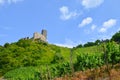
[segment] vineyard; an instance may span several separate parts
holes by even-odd
[[[108,80],[112,80],[112,78],[111,78],[113,74],[117,76],[118,75],[120,74],[120,44],[119,44],[114,41],[110,41],[101,43],[93,46],[85,47],[75,47],[71,49],[71,48],[58,47],[58,46],[42,42],[34,41],[36,42],[34,42],[30,40],[19,40],[18,42],[12,43],[11,44],[7,43],[3,46],[0,46],[0,76],[1,76],[8,80],[80,80],[78,79],[87,80],[104,80],[106,77]]]
[[[42,64],[41,62],[41,65],[35,66],[32,63],[29,68],[29,65],[28,67],[23,65],[23,67],[18,68],[11,70],[4,74],[4,78],[5,78],[9,80],[28,80],[26,79],[33,80],[51,80],[60,77],[64,77],[66,75],[70,77],[70,76],[75,75],[75,72],[81,71],[83,72],[87,70],[93,71],[95,69],[102,68],[100,67],[106,66],[104,70],[106,70],[106,72],[114,68],[114,65],[119,63],[120,59],[120,46],[114,42],[107,42],[109,43],[99,45],[97,46],[82,48],[78,48],[68,49],[69,51],[70,49],[69,54],[64,57],[63,56],[60,52],[62,51],[58,51],[56,52],[58,53],[54,54],[53,59],[49,64],[49,62]],[[93,77],[93,74],[91,74],[88,76],[92,75]],[[89,52],[89,53],[87,52],[88,50]],[[93,50],[96,49],[98,50]]]

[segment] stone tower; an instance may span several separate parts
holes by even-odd
[[[47,40],[47,30],[45,30],[43,29],[41,33]]]

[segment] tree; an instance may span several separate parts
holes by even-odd
[[[101,43],[101,41],[99,39],[95,41],[96,46],[97,45]]]
[[[120,43],[120,31],[116,33],[112,36],[111,40],[116,42]]]
[[[32,42],[32,40],[26,40],[20,39],[16,44],[21,47],[25,47],[23,48],[29,47]]]
[[[84,44],[84,47],[88,47],[96,45],[94,42],[86,42],[88,43]]]
[[[10,44],[9,43],[5,43],[4,46],[6,49]]]
[[[76,46],[76,48],[82,48],[84,46],[82,44],[78,44],[80,45]]]

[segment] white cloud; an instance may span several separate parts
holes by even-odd
[[[107,31],[107,29],[103,27],[104,28],[102,28],[98,31],[102,33]]]
[[[24,0],[0,0],[0,5],[8,4],[15,3],[22,1]]]
[[[59,17],[63,20],[67,20],[75,17],[81,15],[76,12],[77,11],[70,12],[68,7],[66,6],[64,6],[60,8],[61,16]]]
[[[82,0],[82,6],[84,6],[86,8],[92,8],[100,6],[104,1],[105,0]]]
[[[91,27],[91,30],[95,30],[96,26],[96,25],[93,24]]]
[[[105,32],[110,28],[116,25],[117,21],[116,19],[109,19],[108,21],[104,22],[102,26],[104,26],[98,31],[104,33]]]
[[[55,45],[65,47],[72,48],[77,46],[77,45],[81,43],[82,42],[75,42],[69,39],[67,39],[66,38],[65,43],[61,44],[62,43],[54,43]]]
[[[108,28],[113,26],[116,25],[117,20],[115,19],[111,19],[103,23],[103,27],[107,27]]]
[[[88,17],[84,19],[83,20],[78,26],[80,27],[83,27],[91,23],[92,23],[93,19],[90,17]]]

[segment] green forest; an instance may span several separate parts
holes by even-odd
[[[101,40],[97,40],[94,42],[88,42],[85,44],[80,44],[77,46],[72,48],[62,47],[57,46],[53,44],[49,44],[49,43],[36,40],[34,41],[30,39],[29,40],[25,40],[21,39],[16,42],[10,43],[6,43],[2,46],[0,46],[0,77],[2,77],[8,80],[53,80],[56,78],[63,77],[66,75],[70,76],[74,75],[75,72],[81,71],[85,71],[89,69],[91,70],[92,69],[100,68],[103,66],[107,66],[107,70],[110,69],[114,68],[115,65],[120,64],[120,32],[118,32],[114,34],[111,39]]]

